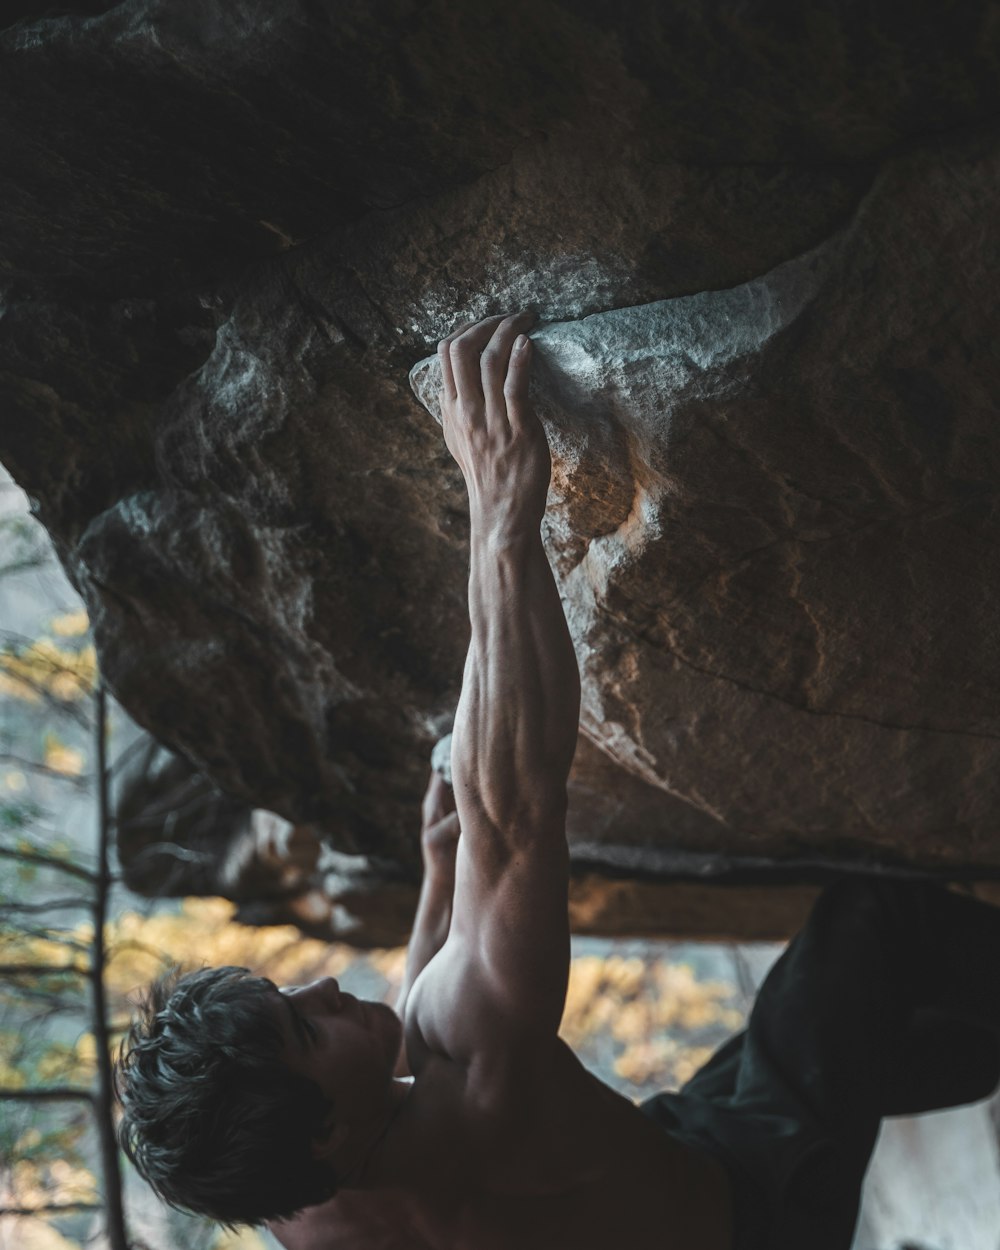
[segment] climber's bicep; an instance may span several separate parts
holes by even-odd
[[[428,1049],[465,1067],[477,1096],[502,1100],[509,1085],[543,1075],[552,1058],[564,1004],[569,969],[568,852],[562,820],[554,816],[554,828],[523,829],[516,838],[497,838],[489,828],[465,827],[458,847],[453,917],[447,942],[415,985],[410,1008],[416,1014],[415,1022]]]

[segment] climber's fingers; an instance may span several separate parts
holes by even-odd
[[[457,397],[453,370],[450,355],[450,347],[452,342],[478,323],[472,321],[466,321],[448,336],[439,342],[437,349],[442,371],[442,393],[447,402],[454,403]]]
[[[540,424],[529,399],[529,388],[532,354],[532,342],[524,333],[518,333],[510,357],[503,388],[507,415],[512,431],[516,434],[525,434],[530,427]]]
[[[482,353],[480,363],[483,394],[486,402],[487,424],[499,426],[500,421],[506,427],[509,418],[506,384],[510,369],[514,344],[521,332],[527,329],[534,320],[533,313],[522,312],[505,318],[500,322]]]
[[[480,370],[480,354],[489,342],[495,329],[505,319],[502,315],[488,318],[451,337],[448,350],[458,402],[469,418],[478,410],[482,411],[484,401]]]
[[[440,362],[442,378],[441,398],[443,404],[453,404],[457,397],[447,342],[443,340],[438,346],[438,353]]]

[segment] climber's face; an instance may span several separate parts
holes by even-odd
[[[337,1124],[357,1127],[383,1114],[402,1040],[402,1023],[393,1010],[384,1004],[360,999],[342,990],[334,978],[328,977],[300,986],[284,987],[274,996],[285,1041],[285,1059],[292,1070],[313,1080],[334,1107]]]

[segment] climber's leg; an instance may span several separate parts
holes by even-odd
[[[756,1250],[842,1250],[852,1242],[863,1180],[883,1115],[934,1110],[987,1096],[1000,1078],[997,1023],[1000,1018],[996,971],[1000,966],[1000,911],[922,884],[868,878],[844,880],[821,894],[806,924],[764,980],[745,1031],[732,1040],[677,1094],[665,1093],[643,1103],[643,1111],[666,1130],[715,1152],[732,1176],[737,1237]]]
[[[764,1053],[781,1054],[786,1077],[820,1120],[835,1128],[874,1123],[891,1108],[924,1102],[915,1083],[926,1073],[929,1097],[938,1100],[948,1081],[926,1067],[931,1053],[941,1058],[941,1037],[925,1022],[928,1014],[981,1026],[962,1035],[965,1071],[955,1074],[955,1091],[963,1102],[965,1091],[995,1084],[997,1055],[986,1030],[1000,1025],[1000,991],[995,973],[1000,967],[1000,910],[922,883],[865,878],[844,880],[823,893],[803,931],[792,942],[762,986],[747,1031]],[[913,1063],[901,1059],[911,1038],[915,1049]]]
[[[978,1101],[990,1096],[1000,1083],[1000,1039],[994,1029],[945,1016],[927,1014],[914,1019],[902,1039],[882,1100],[882,1114],[886,1116],[916,1115]]]

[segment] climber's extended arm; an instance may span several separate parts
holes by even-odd
[[[494,1108],[503,1107],[505,1090],[543,1076],[554,1052],[568,975],[568,854],[565,838],[566,784],[578,732],[579,678],[574,650],[539,532],[551,469],[545,433],[527,397],[531,345],[517,334],[528,326],[527,318],[492,319],[454,335],[441,346],[445,438],[465,477],[471,506],[469,605],[472,632],[453,738],[452,773],[462,834],[457,857],[454,909],[448,941],[416,987],[416,1026],[427,1049],[469,1068],[469,1087]]]

